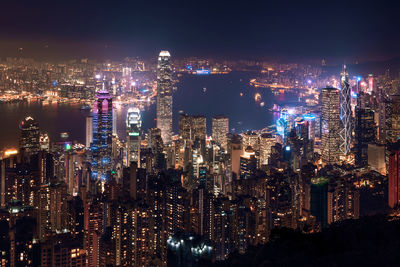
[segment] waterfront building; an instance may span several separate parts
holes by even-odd
[[[322,158],[323,163],[328,164],[332,164],[339,163],[340,159],[340,132],[339,101],[339,97],[340,93],[339,89],[333,88],[323,88],[322,91],[322,115],[321,119],[322,127],[322,148],[321,152]]]
[[[112,117],[113,113],[113,109],[112,98],[108,91],[104,90],[100,90],[97,94],[97,99],[94,105],[93,110],[93,139],[91,147],[92,153],[92,177],[104,180],[107,178],[107,174],[112,168],[112,149],[113,121]]]
[[[161,134],[164,144],[170,144],[172,136],[172,100],[173,102],[172,93],[172,76],[173,72],[170,60],[171,58],[169,51],[161,51],[158,58],[157,73],[157,101],[156,105],[157,121],[157,128],[161,129]]]
[[[90,148],[91,144],[93,140],[93,118],[92,116],[88,116],[87,118],[86,116],[86,147],[89,148]]]
[[[38,153],[40,149],[40,139],[39,126],[38,124],[32,117],[28,116],[22,121],[21,122],[19,127],[21,131],[20,140],[19,144],[21,152],[25,156],[29,157],[31,155]]]
[[[225,149],[226,152],[227,148],[227,134],[229,131],[229,118],[226,117],[221,115],[222,116],[216,116],[212,118],[212,137],[214,141],[215,141],[222,146],[221,147]]]
[[[126,122],[127,136],[127,166],[131,162],[137,162],[140,167],[140,158],[141,136],[141,119],[140,110],[137,108],[129,108],[127,114]]]

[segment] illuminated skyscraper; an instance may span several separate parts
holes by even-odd
[[[341,142],[340,148],[341,152],[347,155],[350,153],[351,138],[352,132],[352,121],[351,98],[351,89],[348,77],[348,73],[346,69],[346,65],[344,65],[341,74],[341,82],[340,105],[340,118],[342,122],[343,126],[340,132]]]
[[[39,145],[40,143],[40,150],[44,150],[48,152],[50,148],[50,142],[49,137],[47,133],[42,133],[44,134],[40,134]]]
[[[339,163],[340,157],[340,127],[339,104],[339,97],[340,93],[339,89],[333,88],[323,88],[322,91],[322,115],[321,119],[322,127],[322,148],[321,152],[322,158],[323,163],[328,164],[332,164]]]
[[[386,104],[385,119],[386,119],[385,123],[386,133],[386,140],[387,144],[394,143],[399,139],[400,135],[400,95],[391,95],[388,102]]]
[[[258,155],[259,149],[259,135],[255,132],[249,131],[242,134],[242,138],[243,148],[248,148],[246,147],[251,146]]]
[[[191,116],[190,116],[186,114],[182,113],[183,114],[179,114],[179,120],[178,122],[179,126],[178,133],[181,138],[185,140],[190,140],[191,138]]]
[[[227,150],[227,134],[229,131],[229,120],[227,117],[223,116],[217,116],[212,118],[212,138],[218,143],[226,150]]]
[[[240,157],[240,178],[243,179],[249,179],[254,177],[257,166],[257,160],[255,156],[255,153],[252,147],[248,146],[245,150],[243,155],[241,156]]]
[[[40,137],[39,128],[38,124],[32,117],[28,116],[20,123],[21,136],[20,137],[20,149],[23,154],[27,156],[38,153],[40,149],[40,145],[39,141]]]
[[[179,135],[185,140],[190,140],[194,142],[196,139],[201,140],[206,140],[206,117],[202,115],[196,115],[192,116],[185,114],[180,114],[179,119]]]
[[[137,108],[129,108],[127,114],[126,122],[127,132],[127,163],[129,166],[130,162],[137,162],[140,166],[140,152],[141,134],[140,136],[141,128],[141,119],[140,110]]]
[[[111,171],[112,167],[112,145],[113,123],[113,117],[112,119],[113,111],[112,98],[108,91],[104,90],[98,91],[97,95],[97,99],[94,104],[93,111],[93,139],[91,147],[92,153],[92,177],[99,178],[103,180],[106,179],[108,171]]]
[[[164,144],[168,144],[171,143],[172,131],[172,76],[173,72],[170,60],[170,53],[167,51],[161,51],[158,58],[157,75],[157,105],[156,109],[157,115],[157,128],[161,129],[161,134]]]
[[[260,166],[264,165],[268,165],[268,160],[270,156],[271,152],[271,148],[276,144],[276,138],[269,133],[265,133],[260,136]]]
[[[368,108],[366,109],[358,108],[357,106],[356,110],[355,129],[355,163],[359,166],[364,166],[368,165],[368,143],[374,143],[375,139],[376,128],[374,120],[374,111]]]
[[[86,116],[86,147],[88,147],[89,148],[93,140],[93,118],[92,116],[88,116],[87,118]]]
[[[192,122],[191,126],[192,140],[195,141],[196,139],[201,140],[206,140],[206,117],[201,115],[197,115],[195,116],[191,116],[191,120]]]

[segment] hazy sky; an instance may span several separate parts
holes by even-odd
[[[285,1],[280,0],[270,1],[151,1],[147,0],[137,1],[61,1],[10,1],[1,4],[0,23],[0,56],[16,55],[18,47],[24,47],[24,56],[65,58],[72,57],[109,57],[119,58],[127,56],[152,56],[162,49],[169,49],[172,54],[180,57],[193,55],[241,58],[250,57],[288,57],[321,58],[382,59],[400,55],[400,41],[398,11],[400,7],[387,1]]]

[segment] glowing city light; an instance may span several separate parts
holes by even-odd
[[[8,149],[10,150],[6,150],[4,153],[5,156],[9,156],[14,155],[18,153],[18,150],[16,149]]]

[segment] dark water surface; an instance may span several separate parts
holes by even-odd
[[[261,129],[273,123],[273,115],[268,110],[275,103],[294,100],[295,96],[274,96],[269,89],[263,88],[255,89],[249,85],[249,80],[258,75],[254,73],[242,72],[235,72],[225,75],[211,75],[205,76],[183,75],[180,79],[173,97],[173,119],[174,131],[177,132],[179,111],[192,115],[204,114],[207,118],[208,133],[211,134],[211,117],[222,114],[230,117],[230,130],[238,133],[251,129]],[[90,111],[82,111],[79,104],[55,104],[43,105],[39,102],[27,102],[12,104],[0,104],[0,149],[7,147],[17,147],[19,135],[18,125],[23,118],[29,115],[38,121],[41,131],[49,134],[51,141],[58,141],[60,132],[68,132],[71,140],[75,140],[81,143],[85,143],[85,117],[90,115]],[[143,130],[155,126],[155,105],[153,104],[146,110],[142,112]],[[121,138],[125,140],[125,119],[127,107],[123,107],[117,110],[117,132]],[[261,100],[257,103],[254,98],[257,91],[261,96]],[[264,102],[264,107],[260,107],[260,102]]]

